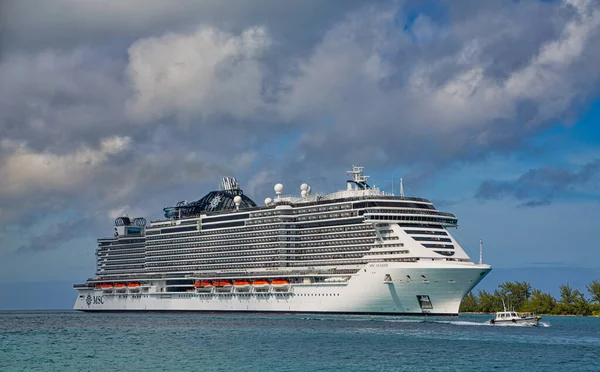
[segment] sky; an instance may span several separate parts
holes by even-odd
[[[259,204],[273,195],[273,184],[283,182],[286,194],[299,194],[299,184],[308,182],[314,192],[326,194],[345,187],[346,171],[354,164],[363,165],[371,183],[396,195],[402,177],[406,194],[431,199],[440,210],[455,213],[460,223],[454,234],[474,260],[478,259],[480,238],[484,243],[484,261],[495,269],[479,286],[487,290],[506,280],[524,280],[557,295],[559,284],[570,283],[582,290],[592,279],[600,280],[600,244],[595,237],[600,219],[600,2],[592,0],[467,0],[345,1],[207,0],[168,2],[160,0],[56,0],[0,1],[0,309],[71,307],[76,294],[70,286],[94,275],[96,238],[111,235],[114,217],[124,215],[161,219],[163,208],[182,200],[196,200],[217,186],[222,176],[237,176],[245,193]],[[31,296],[32,290],[51,287],[44,295]]]

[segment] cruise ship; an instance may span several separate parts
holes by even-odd
[[[180,202],[164,209],[164,219],[148,223],[144,218],[116,218],[113,237],[98,239],[96,276],[73,286],[78,293],[73,309],[84,311],[164,311],[321,313],[411,315],[457,315],[461,300],[492,270],[489,265],[472,262],[449,231],[457,226],[457,219],[453,214],[438,211],[429,200],[388,193],[369,185],[361,167],[353,166],[344,189],[327,195],[312,194],[309,184],[301,184],[299,196],[283,196],[283,184],[275,184],[273,198],[266,198],[263,206],[258,206],[243,192],[236,178],[224,178],[220,187],[194,202]]]

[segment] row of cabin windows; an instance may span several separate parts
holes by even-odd
[[[293,228],[293,225],[277,224],[267,226],[248,226],[244,228],[238,228],[228,229],[225,233],[246,233],[252,231],[254,231],[280,229]],[[155,236],[147,237],[147,241],[179,237],[189,237],[203,235],[212,235],[223,236],[224,231],[200,231],[192,233],[186,233],[174,234],[170,236],[159,235]]]
[[[254,244],[257,242],[281,241],[281,237],[277,236],[271,236],[273,237],[261,238],[255,238],[237,239],[214,241],[203,243],[198,242],[198,239],[191,238],[185,239],[172,239],[147,245],[149,249],[160,249],[164,247],[172,247],[174,244],[186,242],[194,242],[190,245],[185,245],[193,247],[202,246],[206,247],[213,246],[218,246],[234,244]],[[324,235],[318,235],[310,236],[311,240],[318,240],[337,239],[345,237],[362,236],[375,236],[374,232],[351,233],[352,230],[347,230],[348,232],[341,234],[322,236]],[[292,238],[288,238],[285,240],[292,240]],[[299,238],[304,240],[304,237]]]
[[[446,238],[436,237],[431,236],[429,237],[412,237],[414,240],[419,241],[428,241],[433,242],[437,241],[444,242],[451,242],[451,240],[450,238]]]
[[[165,268],[147,268],[147,272],[176,271],[183,272],[187,271],[208,270],[237,269],[252,268],[275,267],[302,267],[308,264],[305,262],[291,262],[280,261],[271,263],[267,262],[255,264],[251,263],[247,264],[241,263],[233,265],[224,265],[220,264],[214,265],[205,265]],[[377,259],[364,260],[350,259],[342,259],[338,260],[318,261],[309,262],[311,266],[317,266],[340,265],[344,264],[349,265],[365,264],[368,262],[377,262]],[[380,259],[381,262],[411,262],[416,261],[413,259],[403,259],[399,258],[389,259]]]
[[[286,256],[259,256],[240,258],[218,259],[190,260],[174,261],[148,262],[145,267],[151,267],[189,265],[203,264],[208,262],[212,263],[255,262],[267,261],[276,262],[281,260],[296,261],[311,261],[327,259],[336,259],[359,258],[363,257],[367,254],[372,255],[386,255],[391,253],[385,252],[370,252],[367,251],[359,253],[346,253],[328,254],[304,256],[284,255]]]
[[[347,209],[351,209],[352,208],[351,204],[341,204],[343,205],[338,204],[338,205],[316,207],[306,208],[295,208],[291,210],[286,210],[284,211],[290,214],[300,214],[315,213],[331,211]],[[259,217],[275,215],[279,215],[283,211],[279,211],[273,210],[275,211],[268,211],[262,212],[252,213],[251,217]]]
[[[340,213],[336,213],[318,214],[312,215],[300,216],[296,218],[296,221],[306,221],[321,220],[332,219],[345,218],[359,215],[356,213],[358,212],[338,212]]]
[[[129,245],[139,243],[144,243],[146,239],[112,239],[109,241],[99,240],[98,243],[103,246],[106,245]]]
[[[283,223],[266,225],[248,226],[241,228],[236,228],[228,229],[225,233],[243,233],[251,231],[285,229],[301,229],[299,230],[321,227],[329,227],[327,226],[337,227],[345,225],[349,225],[362,223],[362,218],[358,219],[335,220],[318,222],[300,223],[293,225],[288,225]],[[222,236],[224,232],[222,231],[204,231],[200,232],[174,234],[170,236],[157,235],[147,237],[148,241],[172,238],[189,237],[194,236],[215,234],[216,235]]]
[[[300,231],[292,230],[274,230],[231,234],[228,230],[228,234],[212,235],[205,236],[205,234],[188,239],[178,238],[173,240],[174,236],[160,237],[160,239],[155,239],[147,241],[147,246],[165,244],[164,240],[175,241],[185,241],[189,242],[194,241],[221,241],[225,239],[248,238],[263,236],[271,236],[292,235],[301,236],[301,240],[303,235],[305,235],[312,238],[316,233],[318,239],[319,234],[333,233],[336,232],[369,230],[373,230],[371,226],[362,223],[353,226],[337,227],[304,230]]]
[[[371,237],[369,236],[375,237],[376,233],[373,231],[365,231],[363,232],[348,232],[341,234],[328,234],[324,236],[323,235],[319,235],[301,236],[294,239],[291,240],[300,241],[320,240],[337,239],[345,238],[360,237]]]
[[[126,281],[133,280],[139,280],[140,276],[146,278],[163,279],[166,277],[197,276],[198,275],[197,271],[175,271],[171,270],[169,273],[161,274],[160,272],[144,273],[123,273],[111,272],[102,274],[98,273],[97,279],[102,280]],[[314,269],[308,270],[300,268],[292,271],[286,270],[285,271],[273,270],[269,271],[271,276],[307,275],[314,275],[315,273]],[[341,262],[335,270],[336,275],[356,274],[358,270],[354,265]],[[212,278],[223,277],[229,277],[231,274],[217,274],[212,270],[208,270],[203,272]],[[350,265],[351,269],[343,268]],[[253,276],[258,277],[254,273]],[[258,276],[262,277],[265,275],[260,275]],[[408,259],[404,259],[405,262]]]
[[[260,249],[278,248],[281,247],[281,244],[278,243],[274,244],[257,244],[250,246],[227,246],[216,248],[211,248],[189,249],[192,248],[197,248],[192,244],[186,244],[170,246],[162,248],[162,247],[146,252],[148,256],[171,254],[183,253],[198,252],[219,252],[237,250],[248,250],[253,248],[251,247],[257,247]]]
[[[446,236],[448,235],[447,232],[443,231],[422,230],[406,230],[404,231],[408,234],[425,235],[439,235]]]
[[[342,239],[344,240],[322,241],[317,242],[299,243],[295,243],[291,246],[298,247],[305,247],[328,246],[337,246],[351,244],[373,244],[375,241],[375,239]]]
[[[371,248],[370,246],[357,246],[355,247],[349,247],[341,249],[335,248],[309,249],[282,249],[276,250],[254,251],[237,252],[213,254],[204,254],[170,255],[155,257],[148,257],[145,261],[167,261],[175,259],[181,260],[184,259],[195,259],[217,257],[215,258],[230,256],[254,257],[268,255],[279,255],[283,254],[292,255],[304,255],[314,253],[338,252],[342,255],[346,252],[358,251],[369,252]],[[389,249],[389,246],[384,247]]]
[[[423,246],[427,248],[439,248],[450,249],[454,249],[454,245],[450,244],[430,244],[422,243]]]
[[[98,253],[96,256],[98,261],[99,260],[107,258],[109,258],[125,260],[136,259],[145,258],[147,254],[134,254],[130,255],[126,254],[113,254],[112,252],[108,252],[110,253],[102,254]]]
[[[188,246],[205,247],[222,246],[236,244],[242,245],[245,244],[254,244],[259,243],[279,241],[279,237],[275,236],[270,237],[237,239],[225,240],[206,242],[195,242]],[[176,240],[172,242],[163,242],[159,245],[153,245],[152,248],[157,248],[161,246],[167,246],[167,245],[179,243],[187,241],[195,241],[192,239],[182,239],[180,240]]]
[[[154,257],[141,257],[136,260],[132,258],[124,258],[112,256],[98,257],[99,260],[106,259],[105,263],[112,265],[118,263],[122,264],[126,263],[130,263],[167,260],[175,257],[180,258],[190,258],[234,256],[247,256],[259,254],[266,254],[291,253],[300,254],[345,251],[365,250],[365,246],[354,246],[352,247],[320,248],[315,249],[273,250],[258,250],[254,249],[237,252],[222,252],[211,254],[207,254],[208,250],[194,250],[178,251],[156,252],[151,252]],[[393,244],[395,245],[386,244],[385,247],[402,247],[404,244]],[[157,255],[157,253],[161,253],[161,255]]]
[[[305,267],[308,263],[303,261],[293,262],[284,262],[280,261],[275,263],[246,264],[224,265],[205,265],[190,267],[167,269],[163,270],[159,268],[148,268],[148,272],[172,271],[183,272],[187,271],[210,270],[235,269],[274,267]],[[353,265],[363,265],[369,262],[416,262],[418,258],[385,258],[375,259],[371,258],[367,260],[361,259],[344,259],[324,261],[314,261],[310,262],[310,266]]]
[[[116,261],[128,263],[131,262],[136,262],[145,261],[146,257],[145,256],[132,258],[128,257],[124,258],[119,256],[115,257],[116,256],[108,256],[100,257],[101,256],[97,257],[97,262],[112,262]]]
[[[106,253],[107,252],[113,252],[119,254],[130,254],[143,253],[146,249],[147,247],[143,246],[145,247],[139,247],[134,249],[130,249],[124,248],[126,249],[110,247],[108,248],[96,248],[96,252]]]
[[[154,251],[148,253],[148,257],[169,257],[197,253],[195,254],[199,254],[213,252],[218,251],[213,249],[186,249],[184,250]],[[337,247],[333,248],[329,248],[332,251],[353,250],[356,249],[361,249],[366,246],[370,248],[374,246],[371,244],[366,244],[364,245],[356,245]],[[248,247],[230,247],[222,250],[225,251],[230,251],[236,249],[243,250],[243,252],[251,253],[258,251],[255,249],[248,249]],[[268,246],[261,246],[261,248],[281,248],[278,250],[287,250],[279,245]],[[309,250],[309,249],[301,247],[289,247],[298,250]],[[385,247],[392,246],[396,246],[391,244],[390,245],[386,244]],[[320,248],[324,251],[328,248],[322,248]],[[398,245],[403,247],[403,244]]]
[[[115,244],[103,245],[98,245],[97,249],[114,249],[129,250],[133,250],[143,248],[147,245],[145,244],[136,243],[135,245],[123,244],[113,243]]]
[[[328,213],[309,215],[305,215],[296,217],[286,216],[281,216],[273,218],[263,218],[251,220],[246,221],[246,225],[254,225],[267,224],[279,222],[284,218],[286,222],[299,222],[303,221],[324,220],[346,218],[356,216],[359,214],[356,212],[347,211],[349,212]]]

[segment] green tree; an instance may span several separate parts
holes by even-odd
[[[471,292],[469,292],[469,294],[463,298],[459,310],[459,312],[474,312],[478,311],[478,300],[476,296]]]
[[[539,314],[551,314],[554,310],[557,305],[557,301],[551,294],[545,293],[538,289],[533,289],[530,301],[523,304],[521,311],[531,312]]]
[[[590,305],[585,298],[582,292],[578,290],[574,290],[569,284],[560,286],[560,291],[561,297],[560,301],[556,307],[554,311],[555,314],[566,315],[590,315],[592,312]]]
[[[596,304],[600,304],[600,283],[596,280],[593,281],[587,286],[586,287],[591,297],[591,298],[590,302]]]
[[[529,283],[525,282],[520,282],[505,282],[499,285],[499,293],[501,297],[505,300],[507,306],[514,309],[518,311],[522,311],[522,306],[528,301],[531,296],[532,292],[532,287]]]
[[[484,290],[480,290],[478,293],[479,300],[478,303],[478,311],[488,313],[499,311],[501,308],[501,303],[500,298],[496,294],[492,294]]]

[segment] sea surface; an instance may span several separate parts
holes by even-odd
[[[455,318],[428,318],[372,316],[260,314],[146,313],[83,313],[67,311],[63,312],[0,312],[0,371],[350,371],[600,371],[600,318],[570,317],[544,317],[540,327],[495,326],[486,324],[489,315],[466,315]]]

